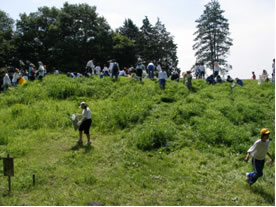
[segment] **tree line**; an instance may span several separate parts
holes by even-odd
[[[131,19],[126,19],[122,26],[117,29],[112,30],[106,19],[98,14],[95,6],[90,6],[87,4],[73,4],[65,3],[61,9],[45,7],[38,8],[38,11],[28,14],[24,13],[20,15],[20,19],[15,22],[8,14],[0,10],[0,67],[13,65],[18,66],[20,60],[24,61],[29,60],[35,64],[39,61],[43,61],[49,68],[55,67],[64,72],[73,71],[79,72],[84,69],[88,60],[94,58],[97,64],[103,65],[110,59],[115,59],[123,66],[128,66],[135,65],[138,58],[142,58],[147,63],[152,61],[158,62],[170,72],[177,68],[178,60],[176,53],[177,46],[174,42],[174,38],[166,29],[165,25],[158,19],[155,25],[152,25],[147,17],[143,20],[142,28],[138,28]]]
[[[94,58],[97,64],[104,65],[109,59],[115,59],[122,66],[130,67],[131,65],[135,65],[138,58],[142,58],[145,63],[153,62],[161,64],[169,74],[176,69],[179,71],[178,65],[177,48],[173,37],[158,17],[156,24],[151,24],[147,16],[142,21],[142,25],[139,29],[131,19],[126,19],[121,27],[112,30],[106,19],[98,14],[95,6],[90,6],[87,4],[73,4],[65,3],[61,9],[45,7],[38,8],[38,11],[28,14],[20,14],[20,19],[16,21],[9,17],[5,12],[0,10],[0,67],[13,65],[18,66],[20,60],[29,60],[34,63],[42,61],[50,68],[55,67],[64,72],[72,71],[77,72],[81,72],[85,66],[87,61]],[[228,20],[223,15],[224,11],[220,7],[218,0],[212,0],[206,4],[203,13],[196,21],[195,44],[192,46],[195,51],[196,63],[203,63],[213,69],[214,63],[216,62],[222,65],[226,64],[232,42],[230,36]]]

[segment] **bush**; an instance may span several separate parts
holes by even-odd
[[[175,138],[175,129],[172,125],[171,123],[162,122],[157,124],[149,123],[148,124],[144,123],[138,130],[137,129],[134,135],[133,133],[132,139],[135,143],[136,141],[136,146],[140,149],[144,151],[147,151],[155,149],[166,146],[167,143]]]

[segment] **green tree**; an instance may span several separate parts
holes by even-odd
[[[177,46],[174,42],[174,38],[171,35],[166,29],[165,25],[161,22],[159,18],[158,19],[154,27],[154,39],[155,44],[154,44],[156,49],[154,53],[155,55],[154,60],[160,62],[162,66],[166,69],[170,75],[173,70],[177,69],[178,62],[177,53]]]
[[[20,20],[16,22],[17,28],[15,38],[17,49],[17,58],[24,60],[30,60],[34,63],[37,63],[37,61],[41,60],[46,63],[55,63],[60,58],[58,58],[56,45],[59,40],[58,36],[59,32],[59,28],[58,17],[60,13],[59,9],[53,8],[43,7],[38,9],[38,12],[30,13],[29,17],[26,13],[20,15]]]
[[[200,18],[196,20],[197,26],[196,25],[197,31],[193,34],[197,37],[193,40],[196,42],[193,46],[193,48],[196,52],[195,55],[198,62],[204,62],[213,68],[214,62],[217,62],[221,64],[227,63],[226,58],[229,53],[230,46],[232,46],[232,39],[228,36],[230,35],[229,28],[229,24],[227,19],[223,15],[224,11],[220,8],[220,4],[217,0],[213,0],[205,5],[205,9],[203,13]]]
[[[119,62],[121,66],[129,66],[136,62],[135,51],[135,46],[133,42],[126,36],[124,36],[118,33],[114,33],[113,38],[113,57]]]
[[[129,39],[135,42],[137,38],[137,36],[139,32],[139,28],[135,25],[131,19],[125,19],[125,20],[122,27],[118,27],[120,28],[116,31],[122,35],[126,36]]]
[[[0,67],[2,67],[8,65],[13,55],[15,47],[14,48],[13,37],[13,30],[14,20],[8,16],[8,14],[3,11],[0,10]]]
[[[158,19],[155,25],[152,25],[147,17],[144,18],[142,27],[140,28],[141,32],[139,34],[137,41],[137,47],[138,55],[142,57],[147,63],[151,61],[155,63],[160,63],[165,69],[169,74],[176,68],[178,63],[178,59],[176,53],[177,46],[174,42],[174,38],[166,29],[165,25]]]
[[[87,4],[71,4],[65,3],[62,9],[43,7],[38,9],[38,11],[28,15],[24,14],[20,15],[21,19],[17,22],[16,41],[18,48],[18,54],[25,60],[30,59],[35,62],[41,60],[49,66],[54,66],[63,71],[83,71],[88,60],[92,58],[96,58],[97,62],[101,63],[105,62],[107,57],[112,55],[112,33],[109,25],[103,17],[98,17],[96,11],[96,7],[92,7]]]

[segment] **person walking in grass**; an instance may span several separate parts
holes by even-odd
[[[83,109],[81,114],[82,118],[78,123],[79,127],[79,137],[78,144],[83,144],[83,138],[82,140],[83,130],[85,134],[86,134],[87,138],[87,145],[90,145],[91,143],[90,139],[90,135],[89,131],[92,121],[91,117],[91,113],[90,109],[85,102],[81,102],[80,107],[81,108]]]
[[[200,71],[200,73],[199,78],[201,79],[205,79],[205,70],[204,63],[202,62],[199,67]]]
[[[265,157],[267,154],[270,158],[271,160],[271,164],[274,160],[274,159],[268,151],[269,147],[269,136],[271,132],[266,128],[263,128],[260,132],[261,137],[253,144],[247,152],[247,154],[245,158],[245,162],[249,162],[248,161],[251,153],[252,155],[252,163],[254,171],[255,172],[247,173],[246,172],[247,181],[250,185],[254,184],[257,180],[257,179],[263,175],[263,170],[265,161]]]
[[[143,70],[145,70],[145,67],[143,63],[142,65],[142,60],[140,59],[138,59],[138,62],[136,68],[136,75],[140,81],[141,82],[142,82]]]
[[[189,90],[192,90],[192,78],[191,71],[188,71],[185,73],[183,78],[184,82]]]
[[[41,82],[42,80],[45,75],[45,69],[42,62],[40,61],[37,63],[39,64],[38,73],[38,78]]]
[[[161,72],[159,72],[158,79],[159,79],[160,87],[163,91],[165,88],[167,76],[167,73],[166,72],[162,67]]]
[[[15,88],[16,87],[18,82],[18,81],[22,75],[21,74],[19,69],[17,67],[14,73],[13,72],[12,84]]]
[[[275,58],[273,59],[272,68],[272,83],[274,83],[275,79]]]
[[[256,80],[256,76],[254,70],[252,73],[252,78],[250,79],[255,80]]]
[[[11,87],[11,81],[9,76],[7,72],[3,72],[4,76],[3,77],[3,83],[2,88],[3,86],[3,91],[9,90],[8,89],[10,85]]]
[[[218,76],[220,72],[221,69],[220,68],[218,64],[218,62],[214,62],[214,74],[213,72],[214,77]]]
[[[117,60],[113,60],[112,73],[111,79],[112,77],[112,80],[115,75],[115,80],[118,80],[119,73],[120,69],[119,64],[115,61]]]

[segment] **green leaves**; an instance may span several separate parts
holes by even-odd
[[[229,24],[227,19],[223,17],[224,10],[221,10],[219,2],[217,0],[213,0],[205,5],[205,9],[203,13],[200,18],[196,20],[197,26],[196,25],[197,31],[193,34],[197,37],[194,39],[195,43],[192,48],[197,52],[195,54],[197,58],[197,62],[204,62],[213,68],[213,64],[216,60],[221,64],[226,63],[226,59],[229,50],[232,45],[232,39],[228,36],[230,35],[229,28]]]

